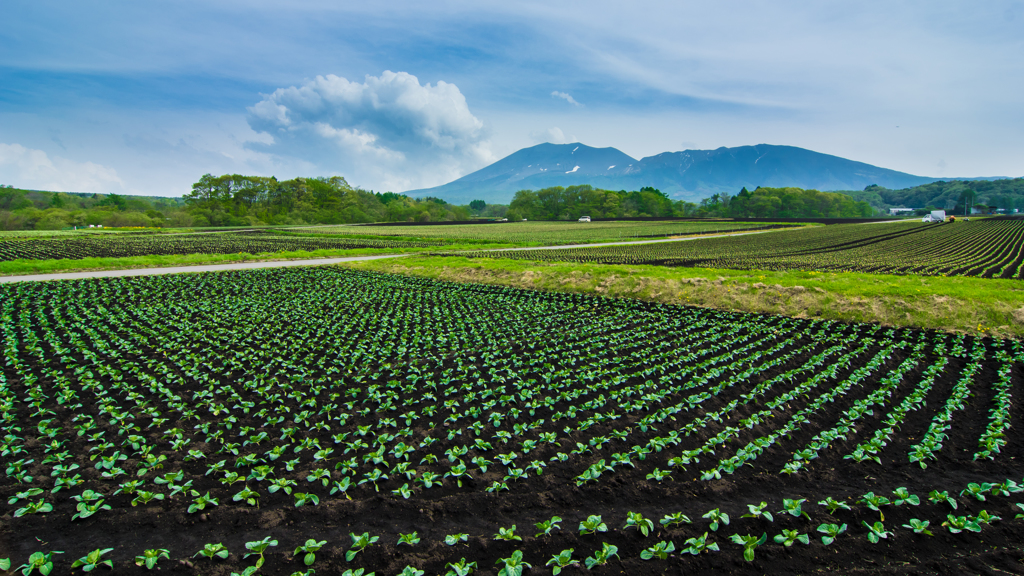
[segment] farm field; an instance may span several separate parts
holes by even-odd
[[[970,276],[989,278],[1024,278],[1024,219],[1003,220],[989,219],[969,223],[939,224],[909,223],[851,224],[806,228],[780,234],[702,239],[681,243],[505,252],[459,253],[464,256],[546,261],[591,262],[609,264],[643,264],[750,270],[806,270],[895,274]]]
[[[362,569],[380,575],[470,573],[455,566],[476,562],[476,574],[497,574],[505,559],[530,563],[529,573],[548,574],[566,549],[564,574],[653,574],[690,572],[803,574],[825,570],[868,573],[1021,572],[1024,453],[1017,434],[1024,348],[1019,341],[732,312],[607,298],[443,282],[332,267],[0,286],[4,355],[0,392],[3,476],[0,493],[8,502],[0,535],[0,556],[23,564],[33,552],[52,552],[57,574],[93,549],[106,549],[117,573],[147,573],[132,562],[146,550],[166,549],[162,573],[227,575],[262,562],[260,575],[304,573],[307,552],[318,574]],[[224,544],[227,558],[198,556],[205,544]]]
[[[795,225],[785,224],[717,221],[607,221],[584,223],[572,221],[540,221],[536,222],[516,222],[458,225],[429,225],[407,226],[385,225],[353,225],[330,227],[294,228],[290,230],[321,234],[396,236],[439,239],[451,242],[473,241],[506,244],[545,245],[588,243],[702,234],[709,234],[748,230],[764,230]]]

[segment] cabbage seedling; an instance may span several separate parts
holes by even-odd
[[[43,493],[43,490],[39,488],[31,488],[23,492],[16,493],[15,496],[11,497],[8,502],[11,505],[16,504],[20,500],[25,500]]]
[[[692,521],[685,515],[680,512],[676,512],[665,516],[660,522],[663,526],[668,526],[686,524],[692,523]]]
[[[926,520],[924,521],[914,518],[909,520],[909,524],[901,525],[905,528],[910,529],[919,534],[925,534],[931,536],[934,534],[928,529],[930,522]]]
[[[53,561],[52,556],[55,554],[64,554],[60,551],[46,552],[48,553],[38,552],[32,553],[26,563],[18,567],[24,576],[30,576],[34,570],[38,570],[43,576],[48,576],[53,568]]]
[[[907,488],[901,487],[893,491],[893,494],[898,498],[892,502],[895,506],[899,506],[905,503],[915,506],[920,505],[920,499],[918,496],[910,494]]]
[[[228,549],[221,543],[214,544],[210,543],[207,543],[202,550],[193,555],[193,557],[201,555],[212,560],[215,557],[226,559],[229,555]]]
[[[644,518],[641,513],[627,512],[627,521],[624,530],[634,526],[642,533],[644,537],[647,537],[654,528],[654,524],[650,519]]]
[[[870,509],[879,512],[881,521],[884,521],[884,513],[879,509],[883,506],[889,505],[891,503],[889,499],[883,496],[875,496],[872,491],[862,496],[862,500],[858,501],[858,503],[865,504]]]
[[[452,546],[456,545],[459,542],[468,542],[468,534],[464,533],[457,533],[459,534],[447,535],[445,538],[445,544]]]
[[[575,549],[566,549],[555,555],[546,563],[546,566],[552,566],[552,575],[557,576],[565,567],[574,567],[579,566],[579,561],[571,557]]]
[[[101,565],[105,565],[112,570],[113,564],[111,560],[103,560],[101,556],[113,550],[113,548],[107,549],[96,549],[76,561],[72,564],[72,568],[77,568],[81,567],[85,572],[89,572]]]
[[[948,491],[944,491],[940,492],[936,490],[932,490],[928,495],[928,499],[932,502],[936,504],[944,502],[948,503],[955,511],[958,506],[958,502],[949,495]]]
[[[306,566],[310,566],[315,560],[315,553],[319,551],[326,543],[326,541],[317,541],[314,539],[307,539],[304,545],[299,546],[295,550],[294,555],[297,556],[301,553],[304,553],[303,561]]]
[[[662,541],[640,553],[643,560],[650,560],[656,557],[661,560],[665,560],[671,552],[675,551],[674,543],[670,541],[668,542]]]
[[[494,539],[500,539],[508,541],[514,541],[512,540],[520,541],[523,539],[515,534],[516,525],[511,526],[513,527],[506,529],[499,526],[499,533],[494,535]]]
[[[606,565],[612,556],[618,556],[617,552],[618,548],[605,542],[602,545],[602,549],[595,552],[594,556],[585,558],[585,564],[588,569],[591,569],[595,566]]]
[[[192,489],[191,493],[194,497],[193,502],[188,508],[188,513],[193,513],[204,510],[208,506],[218,506],[219,502],[217,498],[212,498],[208,491],[205,495],[201,495],[196,491]]]
[[[467,562],[465,558],[462,558],[459,562],[449,563],[445,567],[449,569],[444,576],[468,576],[474,572],[477,567],[477,562]]]
[[[848,511],[852,508],[844,502],[835,500],[831,497],[827,497],[826,499],[818,502],[819,505],[826,507],[829,514],[833,514],[840,509]]]
[[[404,483],[403,486],[391,491],[393,494],[402,496],[404,500],[405,499],[409,499],[412,495],[412,491],[410,488],[408,483]]]
[[[451,467],[449,471],[444,474],[444,478],[452,477],[456,479],[458,487],[462,488],[462,482],[463,478],[472,478],[472,476],[468,473],[466,465],[460,461],[459,463]]]
[[[960,494],[962,496],[969,493],[970,495],[975,497],[978,501],[985,501],[985,493],[991,491],[992,485],[988,483],[979,484],[975,483],[969,483],[966,489],[962,490]]]
[[[754,552],[757,547],[767,541],[767,534],[763,533],[761,537],[757,537],[749,535],[745,535],[733,534],[730,538],[733,542],[744,547],[743,557],[748,562],[754,560]]]
[[[707,543],[708,533],[706,532],[701,536],[687,539],[685,543],[687,547],[682,549],[680,553],[688,553],[692,555],[696,555],[710,550],[715,551],[719,551],[718,543]]]
[[[140,567],[145,565],[147,569],[153,570],[160,558],[169,559],[169,550],[165,549],[148,549],[143,552],[143,554],[135,557],[135,564]]]
[[[607,532],[607,525],[602,522],[602,517],[598,515],[591,515],[579,524],[579,534],[594,534],[597,532]]]
[[[817,531],[824,534],[821,538],[823,544],[827,546],[833,542],[838,536],[846,531],[847,527],[845,523],[841,525],[833,524],[829,524],[821,524],[817,529]]]
[[[405,544],[411,546],[419,543],[421,539],[418,537],[418,533],[415,531],[409,534],[399,534],[398,545]]]
[[[776,543],[782,544],[787,547],[791,547],[796,542],[800,542],[808,546],[810,540],[808,534],[801,534],[796,530],[783,529],[782,533],[777,535],[773,538]]]
[[[346,561],[351,561],[356,555],[367,547],[373,544],[379,540],[379,537],[375,536],[371,537],[368,533],[364,533],[361,535],[350,533],[353,542],[352,547],[346,553]]]
[[[259,569],[264,564],[264,552],[270,547],[275,547],[279,544],[277,540],[272,540],[269,536],[259,541],[253,541],[245,543],[245,548],[250,551],[242,557],[243,559],[253,555],[257,555],[259,556],[256,562],[255,568]]]
[[[710,520],[710,529],[716,532],[720,525],[728,525],[730,521],[729,516],[716,508],[703,515],[703,518]]]
[[[534,536],[537,537],[550,535],[553,530],[560,529],[559,523],[563,520],[559,516],[554,516],[550,519],[535,524],[536,528],[541,531]]]
[[[809,516],[806,512],[802,511],[802,503],[807,501],[804,499],[795,500],[793,499],[784,499],[784,509],[779,511],[778,513],[787,513],[795,517],[803,516],[810,520]]]
[[[763,518],[773,523],[773,517],[771,513],[766,511],[765,509],[769,505],[765,502],[762,502],[758,505],[748,504],[749,513],[740,516],[744,518],[748,517],[753,518]]]
[[[251,506],[258,506],[259,493],[246,487],[244,487],[241,491],[235,494],[231,500],[235,502],[244,501]]]
[[[495,563],[504,565],[498,572],[498,576],[521,576],[524,568],[532,568],[531,565],[523,560],[523,553],[516,549],[509,558],[502,558]]]
[[[25,506],[18,509],[13,513],[13,517],[20,517],[29,514],[46,513],[52,511],[53,506],[45,501],[44,499],[41,499],[37,502],[27,502]]]
[[[862,521],[862,524],[869,530],[868,534],[868,538],[871,543],[878,543],[880,539],[886,539],[894,533],[885,530],[883,523],[880,521],[876,522],[872,525],[869,525],[866,521]]]

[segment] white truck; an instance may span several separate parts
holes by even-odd
[[[922,222],[945,222],[946,218],[945,210],[934,210],[927,216],[922,219]]]
[[[588,216],[584,215],[586,216],[581,216],[578,220],[578,222],[591,222],[591,220],[590,216]]]

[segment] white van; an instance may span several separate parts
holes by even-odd
[[[578,222],[591,222],[591,220],[590,216],[581,216],[578,220]]]

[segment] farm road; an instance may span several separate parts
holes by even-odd
[[[222,264],[112,270],[103,270],[63,273],[41,274],[9,276],[0,276],[0,284],[6,283],[114,277],[125,277],[220,271],[241,270],[284,267],[329,265],[346,262],[364,261],[408,256],[415,253],[400,253],[396,254],[316,259],[248,262]],[[711,237],[748,235],[766,233],[772,230],[736,233],[731,234],[727,233],[688,237],[635,241],[549,246],[496,249],[479,251],[553,250],[560,249],[659,243],[685,241]]]

